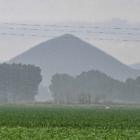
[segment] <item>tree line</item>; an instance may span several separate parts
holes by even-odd
[[[36,94],[37,95],[38,93],[38,87],[41,81],[42,81],[41,70],[40,68],[33,65],[15,64],[16,63],[11,64],[3,63],[4,64],[0,64],[0,100],[5,101],[18,102],[24,100],[30,100],[30,101],[34,100]]]
[[[125,82],[124,82],[117,80],[116,80],[97,70],[93,70],[86,72],[82,72],[81,74],[74,77],[71,76],[67,74],[56,74],[52,76],[51,84],[50,84],[49,88],[55,101],[64,101],[68,103],[76,102],[83,103],[90,103],[92,99],[109,100],[131,101],[140,101],[140,77],[138,77],[135,79],[128,78]]]

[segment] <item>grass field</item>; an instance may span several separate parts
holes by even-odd
[[[121,108],[113,107],[109,109],[106,109],[101,106],[97,108],[97,106],[79,106],[75,107],[69,106],[66,107],[62,106],[57,107],[55,106],[36,106],[30,105],[17,105],[19,106],[11,105],[0,105],[0,140],[140,140],[140,109],[132,107],[133,108]]]

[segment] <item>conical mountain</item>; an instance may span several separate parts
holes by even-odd
[[[53,75],[57,73],[67,73],[73,76],[77,75],[84,71],[87,71],[92,69],[96,69],[107,74],[108,75],[115,78],[115,79],[124,80],[129,77],[135,78],[140,75],[140,71],[132,69],[126,65],[125,65],[106,53],[91,45],[72,35],[68,34],[50,40],[35,46],[27,51],[17,56],[9,61],[11,63],[15,62],[16,63],[33,64],[40,67],[42,71],[43,79],[43,84],[45,85],[49,85],[51,80],[52,75]]]

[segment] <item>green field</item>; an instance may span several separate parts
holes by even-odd
[[[0,105],[0,140],[64,140],[62,139],[69,140],[140,140],[140,108],[120,108],[122,109],[117,108],[113,108],[107,109],[103,108],[89,107],[80,106],[76,107],[71,107],[41,106],[29,106],[21,105],[17,106],[13,105]]]

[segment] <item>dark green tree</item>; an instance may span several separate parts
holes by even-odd
[[[41,71],[39,67],[35,67],[34,65],[28,65],[18,64],[12,63],[14,64],[10,64],[2,63],[4,64],[0,64],[0,92],[1,100],[9,100],[15,102],[25,100],[34,100],[35,95],[39,94],[38,93],[38,86],[42,80]]]
[[[75,102],[74,98],[75,99],[80,103],[87,103],[95,100],[97,96],[100,100],[112,100],[131,101],[140,101],[140,77],[138,77],[135,79],[128,78],[125,82],[120,81],[116,80],[97,70],[90,70],[92,71],[84,72],[83,72],[75,77],[70,76],[67,74],[57,74],[52,77],[52,82],[50,86],[50,90],[52,93],[55,100],[59,100],[68,101],[66,102],[71,101]],[[89,95],[90,92],[90,97]]]
[[[74,83],[74,78],[70,76],[67,74],[56,74],[52,77],[51,84],[49,87],[49,88],[52,93],[52,95],[55,101],[65,101],[70,102],[68,101],[72,99],[70,99],[71,97],[72,91],[73,81]]]

